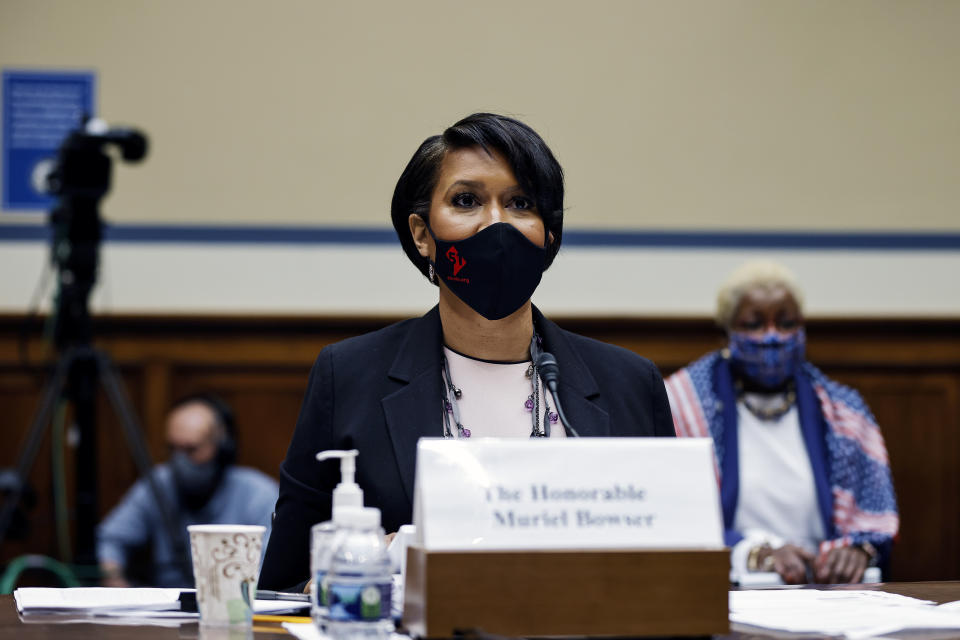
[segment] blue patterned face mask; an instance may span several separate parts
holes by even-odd
[[[794,332],[788,333],[769,331],[759,336],[751,332],[729,332],[729,347],[731,362],[734,369],[750,380],[765,388],[778,388],[794,375],[805,357],[805,331],[801,328]]]

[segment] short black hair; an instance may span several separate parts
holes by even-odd
[[[537,211],[543,220],[547,235],[552,234],[554,241],[548,246],[544,268],[549,267],[559,250],[562,238],[564,185],[562,168],[542,138],[529,126],[515,119],[491,113],[475,113],[457,122],[439,135],[430,136],[419,147],[400,176],[393,195],[391,209],[392,222],[405,253],[414,265],[426,276],[428,272],[428,259],[420,255],[411,235],[408,220],[410,214],[416,213],[429,223],[429,213],[432,196],[438,179],[440,167],[447,151],[480,146],[489,153],[495,150],[505,157],[524,193],[534,200]]]

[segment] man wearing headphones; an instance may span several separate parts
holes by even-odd
[[[152,565],[147,580],[148,586],[169,587],[193,587],[193,582],[189,554],[189,540],[186,527],[192,524],[257,524],[266,526],[269,537],[272,511],[278,495],[277,482],[256,469],[234,466],[236,451],[233,413],[229,406],[216,396],[200,393],[182,398],[173,405],[167,419],[166,437],[170,453],[169,462],[156,466],[151,473],[172,514],[179,540],[171,540],[157,504],[146,480],[141,477],[100,525],[97,532],[97,552],[105,586],[131,586],[127,560],[134,550],[150,547]]]

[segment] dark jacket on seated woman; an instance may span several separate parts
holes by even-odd
[[[329,346],[321,352],[313,368],[297,427],[280,472],[280,493],[271,540],[260,583],[265,588],[286,588],[308,578],[309,528],[314,524],[331,518],[331,494],[339,479],[338,465],[317,463],[315,453],[327,449],[360,449],[355,478],[364,491],[365,505],[380,507],[384,529],[389,532],[411,522],[416,445],[420,437],[442,437],[440,345],[440,320],[436,307],[426,315]],[[558,360],[561,373],[559,392],[567,418],[582,436],[674,436],[674,430],[661,376],[653,364],[625,349],[567,332],[534,310],[535,323],[546,347]]]

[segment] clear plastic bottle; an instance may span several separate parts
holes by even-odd
[[[340,460],[341,481],[333,491],[332,504],[332,520],[316,524],[311,528],[310,547],[310,563],[311,581],[310,590],[311,616],[318,629],[323,630],[325,624],[327,604],[324,588],[326,575],[329,570],[333,554],[339,544],[342,534],[338,512],[350,508],[362,508],[363,492],[355,481],[355,467],[358,450],[329,450],[318,453],[315,458],[320,462],[335,458]]]
[[[327,609],[326,597],[322,589],[325,576],[329,569],[332,552],[336,547],[334,542],[338,529],[333,520],[315,524],[311,529],[310,547],[311,551],[310,570],[312,579],[310,587],[311,616],[318,629],[323,630]]]
[[[362,509],[362,507],[338,507],[333,508],[333,516],[332,520],[316,524],[311,528],[310,567],[312,581],[310,587],[311,617],[319,630],[324,632],[326,625],[328,604],[327,585],[326,577],[330,569],[334,553],[342,542],[347,528],[344,523],[350,521],[344,516],[354,509]]]
[[[380,511],[374,508],[346,508],[338,513],[338,525],[344,532],[333,555],[329,571],[325,578],[328,601],[326,632],[335,640],[388,640],[394,628],[391,616],[392,584],[391,564],[380,523]]]

